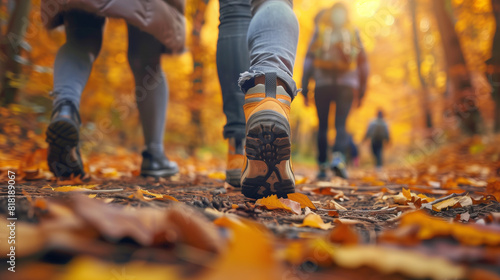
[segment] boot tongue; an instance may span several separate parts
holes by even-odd
[[[265,85],[261,84],[258,84],[253,87],[249,89],[246,93],[247,95],[249,94],[264,93],[265,91]],[[289,95],[283,86],[277,86],[276,90],[276,94],[278,95],[282,95],[289,96]]]

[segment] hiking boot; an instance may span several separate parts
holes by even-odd
[[[327,163],[320,163],[319,166],[319,170],[317,176],[316,175],[317,180],[322,181],[324,181],[328,179],[327,173],[327,169],[328,165]]]
[[[142,154],[143,160],[141,166],[141,176],[163,177],[172,176],[178,173],[179,169],[177,163],[168,159],[163,153],[157,154],[152,154],[147,151],[143,151]]]
[[[245,160],[244,153],[244,139],[229,138],[228,140],[229,144],[229,148],[228,153],[226,171],[226,182],[232,186],[236,188],[241,188],[241,171]]]
[[[277,78],[275,73],[266,73],[265,78],[265,85],[258,84],[246,92],[244,109],[246,118],[246,145],[245,149],[246,157],[241,179],[242,193],[247,197],[256,199],[275,194],[279,197],[286,197],[288,193],[293,193],[295,184],[291,163],[291,131],[289,121],[291,98],[282,86],[277,86]]]
[[[63,100],[53,110],[50,123],[46,131],[46,142],[49,144],[47,154],[48,165],[51,172],[58,178],[62,178],[74,176],[78,176],[82,177],[85,175],[79,149],[79,127],[81,123],[79,113],[74,103],[68,100]]]
[[[330,168],[334,172],[335,176],[337,176],[346,179],[348,178],[344,156],[339,152],[333,152],[333,157]]]

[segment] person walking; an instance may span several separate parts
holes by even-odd
[[[80,139],[79,128],[81,124],[79,112],[81,95],[86,85],[94,63],[101,49],[104,25],[107,17],[121,18],[126,21],[128,29],[128,61],[134,77],[136,99],[143,131],[145,146],[142,156],[141,174],[145,176],[169,176],[178,173],[178,165],[164,155],[163,139],[165,130],[166,114],[168,98],[168,85],[160,65],[160,56],[164,53],[180,52],[184,49],[185,35],[184,1],[174,0],[156,0],[110,1],[105,5],[96,0],[42,0],[41,15],[47,29],[52,29],[64,24],[67,40],[57,53],[54,66],[53,110],[51,120],[46,132],[46,140],[49,145],[47,158],[49,167],[56,177],[84,176],[85,174],[79,150]]]
[[[315,30],[304,63],[304,70],[302,80],[303,93],[307,107],[308,103],[309,82],[312,77],[315,81],[315,102],[319,124],[317,143],[318,147],[318,162],[319,168],[318,179],[326,179],[328,165],[337,177],[348,178],[345,161],[346,151],[349,146],[349,138],[346,129],[346,122],[353,102],[358,108],[366,92],[368,72],[368,63],[365,51],[357,29],[350,22],[346,5],[339,1],[331,7],[319,12],[315,18]],[[328,121],[331,102],[336,103],[335,116],[335,123],[336,135],[331,163],[327,163],[328,139]]]
[[[383,113],[380,109],[377,113],[377,117],[375,120],[371,121],[369,125],[363,141],[371,140],[371,144],[372,152],[375,159],[377,169],[383,167],[383,150],[384,144],[389,142],[390,138],[388,126],[384,118]]]
[[[291,132],[289,118],[291,103],[298,91],[292,77],[298,41],[298,23],[292,8],[293,0],[220,0],[220,17],[219,36],[217,48],[217,65],[223,97],[223,106],[227,119],[227,123],[224,129],[224,136],[230,140],[227,169],[227,180],[230,184],[241,187],[242,194],[250,198],[259,198],[274,194],[283,197],[295,191],[295,180],[291,165]]]

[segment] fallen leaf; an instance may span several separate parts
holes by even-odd
[[[433,210],[437,212],[441,211],[441,210],[456,206],[461,207],[469,206],[473,204],[472,201],[471,197],[467,195],[463,196],[456,196],[439,202],[432,205],[432,210]]]
[[[308,207],[314,210],[318,209],[315,206],[306,195],[299,193],[291,193],[287,195],[288,199],[300,203],[302,209],[303,208]]]
[[[285,271],[274,253],[274,236],[261,224],[244,219],[225,216],[215,220],[213,224],[230,230],[229,244],[224,254],[213,261],[210,265],[211,268],[203,278],[205,280],[233,279],[237,275],[239,280],[248,280],[257,279],[268,280],[279,279],[284,275]]]
[[[96,187],[97,186],[99,185],[95,184],[93,185],[77,185],[71,186],[67,185],[67,186],[54,187],[48,186],[50,188],[54,191],[59,192],[63,192],[82,191],[87,191]]]
[[[488,183],[486,188],[486,192],[491,195],[495,196],[496,200],[499,201],[500,201],[500,180],[495,180]]]
[[[333,200],[331,200],[327,202],[324,208],[326,209],[335,210],[347,211],[347,209],[335,201]]]
[[[181,278],[178,271],[171,267],[163,265],[141,261],[134,261],[123,264],[117,264],[90,257],[76,257],[68,264],[62,275],[57,279],[68,280],[84,280],[89,279],[98,280],[121,279],[150,279],[154,280],[165,279],[179,279]]]
[[[351,225],[345,224],[337,221],[335,226],[328,236],[328,240],[333,243],[348,245],[358,244],[359,242],[359,237],[356,231],[353,230]]]
[[[475,224],[465,224],[453,222],[449,222],[440,218],[434,217],[427,214],[422,210],[410,212],[403,215],[400,219],[400,224],[397,229],[385,232],[380,236],[380,240],[396,242],[403,240],[408,244],[412,239],[415,243],[421,240],[426,240],[441,236],[447,236],[452,237],[456,240],[465,245],[477,246],[482,245],[496,246],[500,245],[500,230],[494,227]],[[402,230],[406,233],[404,235],[400,234]],[[407,228],[412,230],[406,230]]]
[[[308,178],[304,176],[296,175],[295,178],[295,184],[298,185],[304,184],[308,182]]]
[[[256,206],[259,206],[264,207],[269,210],[280,209],[285,210],[291,212],[295,214],[301,214],[301,207],[300,203],[293,201],[289,199],[284,199],[282,198],[278,199],[277,195],[271,195],[269,196],[264,198],[258,199],[255,203]]]
[[[144,201],[161,200],[170,200],[178,202],[179,201],[175,198],[171,196],[167,195],[153,193],[148,191],[141,188],[137,188],[136,192],[133,194],[129,196],[129,198],[133,198],[134,197]],[[146,195],[153,196],[153,198],[151,198],[143,195]]]
[[[304,219],[302,224],[298,225],[299,224],[294,224],[294,226],[299,227],[308,227],[317,228],[325,230],[332,228],[334,226],[330,224],[332,223],[324,223],[321,217],[318,215],[314,213],[309,213]]]
[[[226,174],[223,172],[213,172],[208,174],[208,178],[218,180],[225,181],[226,177]]]
[[[328,264],[324,256],[329,256],[331,261],[337,266],[349,269],[356,269],[364,267],[369,267],[387,275],[394,274],[400,274],[409,278],[426,279],[463,279],[465,276],[465,270],[460,266],[452,263],[441,257],[434,257],[410,251],[373,245],[361,246],[347,246],[339,247],[326,242],[320,239],[316,239],[310,242],[309,253],[309,260],[319,264]]]

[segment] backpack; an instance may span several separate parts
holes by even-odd
[[[340,72],[346,72],[355,69],[357,64],[357,58],[360,52],[359,35],[357,34],[357,30],[348,24],[339,30],[333,30],[331,21],[332,13],[332,9],[323,11],[319,14],[316,21],[317,27],[317,35],[311,46],[311,50],[314,55],[314,64],[315,68]]]

